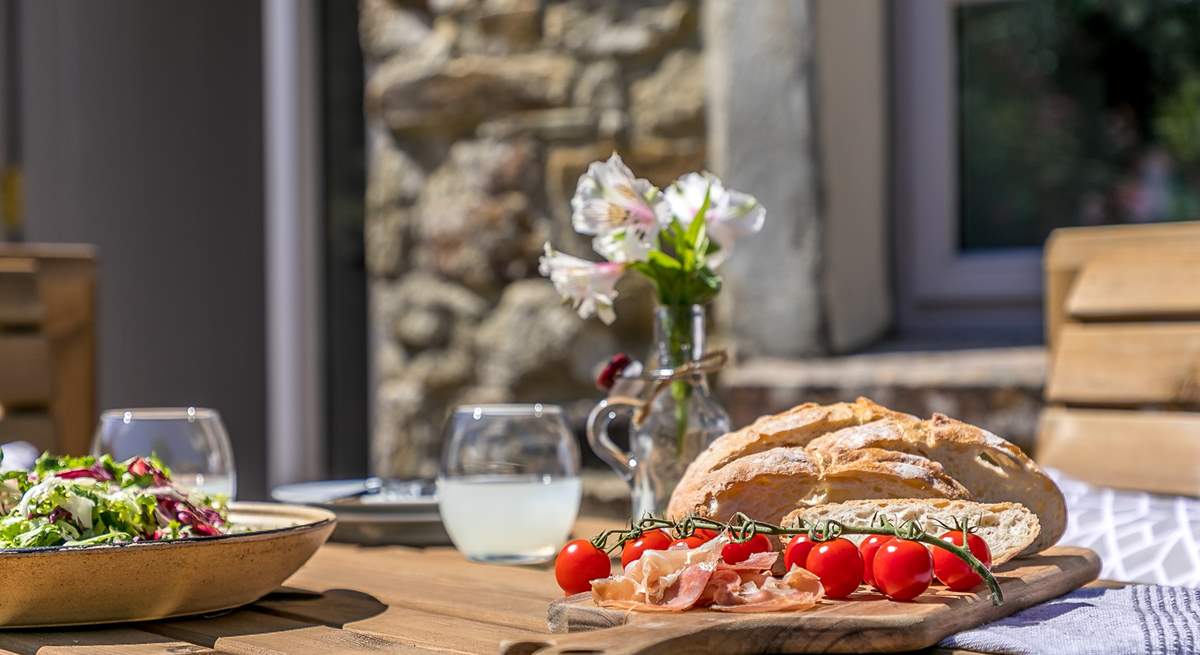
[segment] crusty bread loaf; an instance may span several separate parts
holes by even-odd
[[[943,472],[940,465],[927,459],[898,452],[870,449],[842,456],[835,462],[822,463],[802,447],[778,447],[737,459],[716,471],[694,480],[686,493],[677,488],[667,514],[677,519],[689,513],[726,519],[740,510],[759,520],[775,522],[796,508],[865,497],[891,497],[968,498],[967,490]]]
[[[853,453],[865,448],[885,449],[924,457],[940,463],[947,474],[969,490],[969,498],[982,502],[1018,502],[1037,513],[1042,528],[1039,538],[1029,546],[1029,553],[1043,550],[1057,542],[1066,527],[1065,499],[1055,483],[1015,445],[985,430],[936,413],[929,421],[920,421],[886,418],[856,430],[842,430],[811,440],[807,449],[835,458],[841,453]]]
[[[956,520],[970,519],[972,525],[977,527],[977,532],[987,543],[992,555],[993,565],[998,565],[1016,556],[1034,542],[1040,532],[1038,518],[1020,503],[997,503],[987,504],[968,501],[939,499],[891,499],[887,500],[856,500],[795,510],[784,517],[783,525],[792,525],[801,519],[813,523],[832,519],[847,525],[870,525],[877,514],[887,515],[896,525],[915,520],[927,533],[936,535],[946,531],[936,521],[953,526]],[[856,543],[864,539],[864,535],[844,535]]]
[[[1051,479],[1016,446],[989,432],[938,414],[924,421],[863,399],[824,406],[806,404],[775,416],[761,418],[746,428],[720,437],[689,466],[671,499],[667,515],[677,518],[691,512],[722,519],[739,510],[767,522],[782,518],[783,510],[854,499],[901,498],[932,498],[969,499],[984,502],[1018,501],[1038,516],[1041,529],[1037,539],[1025,549],[1026,554],[1046,549],[1060,538],[1066,526],[1065,499]],[[782,458],[792,462],[804,460],[803,476],[772,465]]]

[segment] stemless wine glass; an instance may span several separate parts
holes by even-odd
[[[522,564],[543,562],[551,559],[568,536],[576,518],[581,497],[579,448],[558,406],[535,404],[531,405],[475,405],[458,407],[448,419],[444,432],[442,463],[437,485],[440,514],[454,545],[471,560],[491,563]]]
[[[114,409],[102,413],[94,438],[92,449],[93,455],[109,454],[118,460],[155,454],[172,470],[172,479],[184,487],[234,497],[236,493],[236,479],[231,444],[218,412],[204,408],[179,408]]]

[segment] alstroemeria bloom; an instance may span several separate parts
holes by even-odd
[[[761,231],[765,220],[765,210],[753,196],[724,187],[720,179],[707,172],[702,174],[690,173],[679,178],[665,191],[664,196],[672,214],[687,228],[703,204],[706,191],[709,195],[709,207],[706,213],[707,234],[720,246],[720,250],[709,259],[711,266],[718,266],[728,255],[736,239]]]
[[[596,252],[612,262],[642,261],[654,246],[657,233],[667,214],[661,192],[646,180],[636,178],[615,152],[606,162],[593,162],[579,181],[572,202],[572,221],[574,229],[581,234],[594,235],[593,246]]]
[[[545,254],[539,259],[539,273],[550,278],[556,289],[576,310],[582,318],[587,318],[594,313],[606,324],[611,324],[615,319],[613,303],[618,294],[614,286],[625,270],[624,264],[612,262],[591,262],[556,251],[547,243],[545,247]]]

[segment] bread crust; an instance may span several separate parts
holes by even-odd
[[[720,437],[695,459],[689,467],[699,473],[718,470],[734,460],[755,453],[781,446],[803,446],[813,439],[829,432],[843,428],[872,422],[891,415],[908,416],[883,407],[865,398],[858,398],[854,403],[844,402],[824,406],[813,403],[802,404],[779,414],[760,417],[750,425]]]
[[[885,408],[863,397],[852,402],[822,406],[808,403],[774,416],[762,417],[747,427],[720,437],[689,466],[670,501],[667,515],[676,518],[692,513],[724,519],[738,510],[767,522],[782,519],[784,502],[795,502],[789,509],[845,500],[877,498],[931,498],[966,499],[987,502],[1017,501],[1036,514],[1040,523],[1040,533],[1022,554],[1037,552],[1055,544],[1066,528],[1066,501],[1053,481],[1015,445],[981,428],[938,414],[926,420]],[[753,489],[763,475],[771,476],[771,496]],[[778,465],[778,459],[805,463],[785,470]]]

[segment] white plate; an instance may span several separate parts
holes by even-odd
[[[283,485],[272,490],[272,497],[282,502],[312,505],[334,512],[340,523],[330,540],[370,545],[393,544],[415,546],[446,545],[450,543],[438,511],[437,499],[432,493],[433,484],[414,484],[404,481],[391,482],[380,493],[361,496],[361,502],[332,502],[365,489],[365,480],[358,479],[310,482]]]
[[[400,512],[426,514],[437,513],[437,500],[433,492],[432,481],[410,480],[389,481],[380,492],[361,496],[356,499],[352,498],[354,494],[362,492],[366,487],[366,481],[361,479],[308,482],[282,485],[272,490],[272,498],[281,502],[314,505],[342,513],[379,512],[395,513]],[[340,503],[337,499],[346,499]]]

